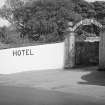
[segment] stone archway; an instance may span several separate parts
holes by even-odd
[[[100,23],[94,19],[86,19],[82,20],[75,25],[73,27],[70,22],[70,26],[71,25],[68,29],[68,30],[70,33],[69,34],[65,39],[65,55],[64,68],[71,68],[75,67],[75,39],[76,31],[78,28],[79,27],[82,25],[84,26],[85,25],[89,25],[93,24],[101,29],[100,34],[101,39],[99,45],[99,68],[101,69],[105,68],[105,59],[103,59],[103,58],[105,54],[105,34],[104,36],[105,32],[104,29],[101,23]]]

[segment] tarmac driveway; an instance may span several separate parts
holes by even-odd
[[[105,72],[100,72],[96,70],[98,68],[94,67],[89,67],[87,68],[78,69],[62,70],[52,70],[40,71],[34,72],[34,71],[18,73],[17,74],[3,75],[0,76],[0,103],[2,103],[2,105],[46,105],[103,105],[101,104],[105,105]],[[31,103],[29,104],[29,102],[32,102],[32,104]],[[33,103],[37,102],[36,103],[36,104]],[[13,102],[12,104],[10,103]]]
[[[76,94],[71,94],[71,93],[69,94],[60,92],[50,91],[39,89],[33,88],[21,87],[5,86],[0,86],[0,105],[105,105],[105,103],[94,98],[80,95]]]

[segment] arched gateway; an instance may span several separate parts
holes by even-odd
[[[69,25],[68,31],[70,32],[68,36],[66,37],[65,42],[65,62],[64,67],[66,68],[70,68],[75,67],[75,45],[76,41],[75,43],[76,30],[82,25],[82,26],[94,24],[96,26],[100,28],[100,35],[99,50],[99,67],[100,69],[104,69],[105,67],[105,37],[104,33],[105,35],[105,30],[103,28],[102,24],[97,21],[94,19],[86,19],[82,20],[75,25],[73,27],[71,23],[69,23],[70,27]]]

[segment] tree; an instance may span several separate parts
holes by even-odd
[[[15,22],[13,20],[13,11],[18,8],[22,7],[24,4],[24,2],[20,0],[6,0],[5,4],[3,6],[0,10],[0,15],[1,17],[6,19],[11,23]]]
[[[57,40],[63,40],[64,38],[64,34],[68,26],[67,25],[68,22],[71,21],[75,21],[73,22],[80,20],[81,16],[78,14],[73,12],[72,10],[72,6],[71,1],[67,0],[59,0],[61,1],[55,0],[42,0],[38,1],[35,1],[31,3],[26,3],[24,7],[19,8],[15,9],[14,13],[14,19],[17,24],[18,28],[18,31],[21,33],[21,37],[28,36],[28,38],[35,40],[40,40],[40,37],[41,39],[43,35],[44,37],[44,39],[48,40],[46,41]]]
[[[83,18],[94,18],[96,13],[95,8],[94,10],[94,5],[91,3],[85,2],[87,1],[79,0],[74,0],[75,5],[74,6],[74,10],[75,12],[80,14]]]
[[[1,27],[0,30],[0,41],[3,42],[6,40],[7,36],[7,31],[6,27]]]
[[[94,9],[96,12],[95,18],[100,21],[101,20],[103,20],[102,24],[103,22],[104,24],[105,12],[105,2],[99,1],[101,2],[97,1],[93,3],[94,7]]]

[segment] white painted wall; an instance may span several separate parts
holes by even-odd
[[[41,45],[25,47],[18,48],[14,48],[2,50],[0,50],[0,74],[7,74],[21,72],[26,71],[30,71],[35,70],[33,71],[40,70],[55,69],[59,69],[63,68],[64,64],[64,43],[57,43],[55,44],[51,44]],[[19,56],[16,56],[15,53],[13,57],[13,50],[14,52],[20,50],[25,50],[27,49],[32,51],[31,52],[32,55],[28,55],[30,52],[28,51],[26,56],[26,53],[25,53]]]

